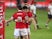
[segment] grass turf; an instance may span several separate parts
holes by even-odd
[[[44,10],[37,10],[37,18],[39,26],[43,28],[42,29],[35,31],[34,32],[34,27],[32,23],[31,26],[31,39],[52,39],[52,20],[49,24],[50,29],[48,31],[45,27],[45,24],[47,20],[47,12]],[[13,34],[15,26],[15,22],[11,21],[9,26],[6,26],[5,29],[5,39],[14,39],[14,35]],[[7,20],[18,10],[13,8],[12,9],[8,8],[7,8],[6,11],[6,20]]]

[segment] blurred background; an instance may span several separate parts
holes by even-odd
[[[47,7],[49,3],[51,0],[35,0],[37,3],[37,7],[41,8],[42,7]],[[8,7],[16,7],[16,0],[3,0],[5,1],[5,5]],[[28,4],[31,4],[33,0],[28,0]],[[23,2],[23,0],[20,1]]]

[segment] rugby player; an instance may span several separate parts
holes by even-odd
[[[26,27],[26,24],[24,22],[26,21],[24,21],[26,14],[21,10],[21,6],[19,6],[18,10],[19,8],[18,12],[17,12],[8,20],[5,22],[11,22],[9,21],[15,20],[16,24],[15,30],[14,31],[14,35],[15,39],[19,39],[17,38],[21,36],[24,38],[22,39],[28,39],[28,35]]]
[[[25,19],[26,27],[28,35],[28,39],[30,39],[30,24],[33,23],[34,25],[34,27],[36,32],[37,28],[35,24],[35,23],[32,12],[30,12],[30,8],[26,6],[22,7],[24,8],[23,11],[24,11],[26,15]]]
[[[36,2],[34,1],[32,1],[32,5],[30,5],[30,9],[32,13],[33,12],[35,22],[36,22],[37,29],[41,29],[40,28],[37,21],[36,9]]]
[[[46,28],[49,29],[48,24],[52,19],[52,1],[51,1],[48,7],[48,19],[46,23]]]

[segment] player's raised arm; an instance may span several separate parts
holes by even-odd
[[[9,22],[13,20],[13,18],[12,16],[9,20],[5,20],[5,25],[8,26],[9,26]]]
[[[16,16],[16,13],[15,13],[11,16],[12,17],[7,20],[6,19],[6,23],[11,22],[9,21],[15,20]]]
[[[6,23],[12,21],[13,19],[13,17],[12,17],[8,20],[6,20]]]

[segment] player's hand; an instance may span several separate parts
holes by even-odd
[[[9,26],[9,22],[7,22],[7,26]]]
[[[5,25],[8,26],[9,26],[9,23],[6,19],[5,21]]]
[[[7,20],[5,20],[5,23],[7,23]]]

